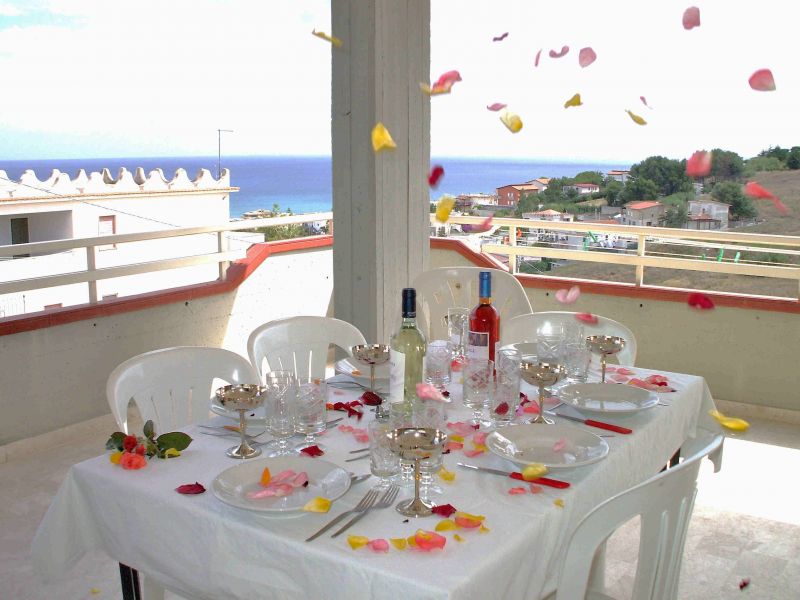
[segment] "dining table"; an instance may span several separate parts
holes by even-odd
[[[568,421],[562,423],[604,436],[609,448],[606,457],[583,466],[553,470],[547,475],[571,484],[566,490],[543,486],[533,493],[523,481],[458,467],[459,462],[506,471],[519,471],[521,467],[491,452],[465,445],[444,455],[443,466],[453,479],[435,478],[442,493],[433,497],[436,504],[450,504],[459,511],[483,517],[481,528],[444,530],[445,547],[428,552],[411,547],[374,551],[368,546],[352,548],[347,536],[389,540],[413,537],[418,530],[434,531],[444,517],[406,518],[391,507],[370,512],[342,536],[331,537],[332,530],[308,543],[306,539],[343,510],[352,509],[377,480],[373,478],[354,485],[324,513],[304,512],[268,513],[231,506],[213,494],[213,482],[223,471],[244,461],[228,458],[225,452],[237,439],[204,434],[199,423],[181,428],[194,439],[180,457],[165,460],[153,459],[141,470],[125,470],[109,461],[109,452],[72,466],[39,526],[31,548],[36,572],[48,583],[65,576],[84,554],[98,550],[170,591],[194,599],[361,599],[458,600],[496,598],[540,600],[555,589],[561,560],[572,532],[583,517],[603,501],[657,474],[683,445],[705,431],[720,431],[718,424],[707,415],[715,406],[709,389],[702,376],[634,368],[637,377],[663,374],[674,391],[658,393],[659,403],[645,410],[602,418],[633,430],[627,436]],[[370,461],[351,451],[367,446],[350,429],[364,429],[375,414],[365,405],[362,418],[328,410],[328,414],[346,417],[319,437],[325,454],[307,461],[326,460],[356,474],[370,473]],[[461,385],[451,383],[447,422],[460,431],[472,412],[460,403]],[[360,386],[328,387],[329,403],[350,402],[363,394]],[[208,491],[193,496],[176,493],[178,485],[200,482]],[[414,487],[402,487],[399,499],[411,497]],[[533,401],[536,390],[523,383],[523,389]],[[525,493],[508,493],[521,485]]]

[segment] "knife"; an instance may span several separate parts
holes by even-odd
[[[553,411],[545,411],[546,414],[555,416],[582,423],[586,425],[622,434],[632,434],[632,429],[604,422],[591,419],[585,419],[580,417],[568,415]]]
[[[458,462],[457,465],[464,468],[485,472],[497,475],[506,476],[516,480],[524,481],[527,483],[534,483],[556,488],[561,489],[569,488],[571,484],[567,482],[544,477],[540,477],[531,481],[524,480],[522,474],[519,472],[509,472],[496,469],[465,464]]]

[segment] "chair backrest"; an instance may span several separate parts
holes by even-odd
[[[222,380],[223,384],[258,383],[258,375],[248,360],[238,354],[221,348],[184,346],[159,349],[132,357],[115,368],[108,378],[106,390],[108,403],[114,417],[121,430],[127,433],[127,412],[129,401],[133,400],[139,411],[143,421],[152,420],[157,434],[164,433],[208,418],[210,402],[216,388],[213,381]]]
[[[492,302],[500,316],[501,339],[508,322],[511,318],[532,312],[530,301],[518,280],[511,274],[501,270],[476,267],[447,267],[425,271],[415,278],[411,286],[417,290],[417,319],[419,327],[429,340],[447,338],[447,329],[445,321],[448,308],[457,307],[472,308],[478,304],[479,276],[480,271],[492,271]]]
[[[324,378],[330,344],[340,347],[349,354],[352,346],[366,343],[364,336],[356,327],[349,323],[335,318],[315,316],[299,316],[272,321],[261,325],[250,334],[247,346],[250,360],[262,379],[265,373],[274,370],[291,370],[299,377]]]
[[[547,324],[558,325],[566,323],[571,324],[579,323],[574,316],[579,313],[564,311],[544,311],[519,316],[509,321],[501,336],[501,344],[506,344],[536,341],[537,331]],[[627,366],[634,366],[637,354],[637,343],[635,335],[628,327],[614,320],[596,315],[598,321],[596,325],[590,325],[583,323],[587,337],[591,335],[600,335],[619,336],[626,340],[626,346],[615,356],[620,365]]]
[[[594,509],[578,524],[568,544],[565,558],[561,565],[556,600],[572,600],[585,597],[592,560],[599,545],[620,526],[636,516],[642,517],[638,560],[632,600],[674,600],[676,596],[686,534],[694,503],[697,477],[702,458],[718,450],[723,440],[723,435],[716,435],[711,442],[680,464],[666,470],[646,481],[605,501]]]

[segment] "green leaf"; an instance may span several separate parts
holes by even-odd
[[[123,441],[126,436],[123,432],[114,432],[110,437],[106,443],[106,449],[111,450],[123,451]]]
[[[188,435],[182,432],[172,432],[163,434],[156,439],[156,442],[160,450],[165,450],[169,448],[174,448],[179,451],[182,451],[190,445],[192,438]]]
[[[144,435],[149,439],[153,439],[155,433],[154,430],[154,426],[152,420],[148,420],[144,425],[143,430]]]

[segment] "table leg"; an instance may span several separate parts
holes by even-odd
[[[122,594],[123,600],[141,600],[141,596],[138,573],[135,569],[121,563],[119,563]]]

